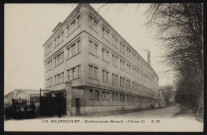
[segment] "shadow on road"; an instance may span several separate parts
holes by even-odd
[[[181,110],[175,114],[174,115],[173,117],[184,117],[188,116],[189,117],[193,117],[197,120],[201,122],[203,122],[203,115],[202,114],[198,115],[197,115],[193,112],[194,111],[187,108],[188,107],[182,106],[180,105]]]

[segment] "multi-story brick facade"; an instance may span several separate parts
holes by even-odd
[[[53,33],[43,45],[45,54],[44,53],[45,76],[45,83],[46,89],[55,90],[65,90],[65,82],[68,80],[72,81],[72,87],[75,92],[75,98],[80,98],[80,113],[85,113],[101,111],[128,109],[136,109],[150,106],[151,103],[158,105],[158,81],[159,79],[157,75],[150,65],[138,54],[136,50],[121,37],[119,33],[114,30],[93,8],[88,4],[79,4],[65,20],[54,28]],[[72,104],[75,106],[75,99]]]

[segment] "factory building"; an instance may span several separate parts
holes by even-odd
[[[53,91],[61,91],[66,97],[66,104],[67,114],[71,115],[114,111],[131,110],[150,107],[150,105],[159,106],[158,76],[150,65],[150,55],[149,53],[147,63],[132,46],[97,13],[90,4],[79,4],[62,23],[61,21],[53,30],[53,33],[43,45],[44,49],[44,56],[45,74],[44,78],[45,82],[45,89]]]

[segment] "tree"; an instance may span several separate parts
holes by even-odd
[[[203,9],[203,5],[200,3],[159,3],[157,4],[151,4],[149,8],[146,13],[147,17],[147,23],[146,23],[148,27],[154,27],[157,31],[158,39],[162,41],[162,45],[166,49],[165,57],[165,61],[172,66],[175,71],[177,71],[179,78],[177,85],[176,100],[181,103],[184,104],[188,102],[191,102],[190,106],[199,110],[200,106],[200,98],[202,98],[203,82],[203,67],[202,63],[203,55],[203,48],[202,50],[203,42],[203,13],[202,15]]]

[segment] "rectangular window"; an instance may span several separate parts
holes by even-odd
[[[128,47],[127,50],[127,57],[131,58],[129,57],[131,57],[131,51]]]
[[[55,75],[54,79],[55,77],[55,84],[59,84],[64,82],[64,72],[60,73],[56,75]]]
[[[131,73],[131,68],[130,64],[127,64],[127,73],[131,74],[129,73]]]
[[[94,99],[94,93],[93,89],[90,89],[89,92],[89,99],[92,100]]]
[[[112,101],[115,101],[115,93],[112,93]]]
[[[51,68],[52,70],[52,59],[50,60],[46,63],[46,71],[50,70]]]
[[[127,79],[126,82],[126,88],[130,88],[131,87],[130,82],[130,80]]]
[[[116,101],[118,101],[118,93],[116,93]]]
[[[62,52],[60,53],[54,57],[55,65],[56,66],[64,62],[64,52]]]
[[[120,61],[120,69],[124,70],[124,68],[125,62],[121,60]]]
[[[108,51],[103,48],[102,49],[102,59],[108,61],[109,61],[109,51]]]
[[[76,79],[80,77],[81,77],[81,65],[79,65],[77,66],[67,70],[68,76],[67,75],[69,81],[70,80]]]
[[[102,28],[102,35],[104,38],[108,40],[108,37],[109,31],[107,30],[103,27]]]
[[[67,28],[67,35],[69,35],[81,25],[81,18],[79,14],[67,27],[66,30]]]
[[[89,52],[92,53],[94,52],[92,51],[93,49],[93,42],[89,40]]]
[[[98,45],[96,44],[94,44],[94,47],[93,54],[97,56],[97,51]]]
[[[72,74],[71,70],[67,70],[68,76],[68,80],[72,80]]]
[[[118,60],[117,56],[113,55],[112,56],[112,63],[117,66],[118,66]]]
[[[75,28],[75,20],[73,20],[70,25],[71,27],[71,32],[73,32]]]
[[[109,82],[109,72],[104,70],[102,70],[102,81],[107,82]]]
[[[106,100],[106,92],[104,91],[102,91],[102,100]]]
[[[112,84],[117,85],[118,85],[118,75],[112,74]]]
[[[123,101],[125,101],[125,94],[123,94]]]
[[[70,33],[70,26],[69,24],[66,28],[67,32],[67,36],[70,35],[71,31]]]
[[[112,36],[112,43],[116,48],[118,44],[117,41],[118,43],[118,41],[116,37],[114,36]]]
[[[89,41],[89,52],[94,55],[97,56],[97,51],[98,45],[92,41],[90,39]]]
[[[89,78],[98,79],[98,68],[91,65],[89,65]]]
[[[64,80],[64,72],[62,72],[61,81],[63,84]]]
[[[51,77],[47,79],[46,80],[46,87],[52,87],[52,77]]]
[[[109,72],[106,72],[106,82],[110,81],[109,80],[109,75],[108,77]]]
[[[81,15],[77,16],[76,20],[77,18],[77,26],[80,26],[81,25],[81,21],[80,16]]]
[[[107,92],[107,99],[109,102],[110,98],[110,94],[111,93]]]
[[[77,67],[77,78],[81,77],[81,66],[79,64]]]
[[[123,53],[125,53],[125,46],[121,41],[120,43],[120,51]]]
[[[52,50],[52,42],[46,46],[46,54],[50,53]]]
[[[121,77],[120,78],[120,85],[121,87],[125,87],[125,78]]]
[[[102,70],[102,78],[103,82],[105,80],[104,77],[105,79],[104,75],[105,77],[105,72],[106,71]]]
[[[56,39],[54,39],[55,44],[54,48],[55,47],[60,44],[63,40],[64,35],[63,37],[64,31],[63,31],[58,35],[57,35]]]
[[[124,95],[120,94],[120,99],[121,103],[123,100],[123,96]]]
[[[93,17],[89,16],[89,25],[93,30],[97,31],[98,29],[98,21],[96,21]]]
[[[99,100],[99,91],[97,90],[95,90],[95,100]]]
[[[89,77],[92,78],[93,78],[93,66],[90,65],[89,68]]]
[[[80,44],[80,40],[77,41],[71,45],[71,46],[67,48],[68,58],[70,58],[75,55],[81,52],[80,47],[81,49]]]
[[[94,78],[97,79],[98,79],[97,70],[99,69],[96,67],[94,67]]]

